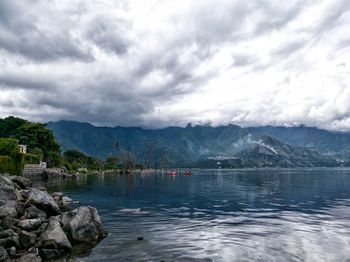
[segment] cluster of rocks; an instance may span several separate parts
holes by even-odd
[[[106,233],[103,229],[97,210],[89,206],[84,206],[71,210],[68,205],[73,201],[59,192],[54,193],[50,195],[45,189],[39,189],[32,187],[31,181],[23,177],[17,176],[10,177],[0,176],[0,261],[34,261],[51,260],[59,258],[71,252],[72,248],[77,245],[86,244],[90,246],[105,237]]]

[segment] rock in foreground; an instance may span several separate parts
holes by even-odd
[[[61,221],[63,225],[65,231],[70,238],[74,242],[86,242],[95,241],[106,236],[102,226],[100,218],[96,209],[92,207],[88,206],[84,206],[73,210],[74,211],[63,213],[61,216]]]
[[[54,193],[51,195],[47,192],[32,187],[31,181],[23,177],[8,177],[0,176],[0,261],[43,261],[50,261],[64,256],[70,252],[75,245],[89,245],[91,248],[91,243],[95,243],[106,236],[102,226],[100,218],[96,209],[89,206],[81,207],[71,210],[68,205],[71,200],[59,192]]]

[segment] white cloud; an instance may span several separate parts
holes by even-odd
[[[303,124],[338,130],[350,130],[350,88],[348,79],[350,55],[348,28],[350,24],[350,1],[315,0],[282,2],[277,0],[263,1],[230,1],[226,0],[184,1],[143,1],[129,0],[114,2],[105,0],[81,1],[25,1],[17,2],[6,0],[0,3],[0,117],[12,114],[40,121],[67,119],[92,122],[96,124],[157,126],[184,125],[189,122],[196,123],[256,125],[266,125]]]

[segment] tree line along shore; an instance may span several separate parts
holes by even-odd
[[[69,173],[80,173],[96,171],[115,170],[122,172],[127,172],[134,169],[143,169],[142,165],[136,163],[134,156],[129,152],[124,152],[122,156],[117,153],[103,160],[89,156],[76,149],[68,150],[62,153],[59,145],[56,141],[52,131],[47,128],[45,124],[39,123],[35,123],[16,117],[11,116],[6,118],[0,119],[0,174],[22,175],[25,165],[45,163],[45,166],[49,168],[62,167]],[[118,146],[116,143],[116,150]]]

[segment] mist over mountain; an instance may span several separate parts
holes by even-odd
[[[48,128],[52,130],[63,151],[70,149],[78,149],[89,155],[102,158],[118,154],[121,159],[125,152],[132,152],[138,162],[151,166],[186,166],[215,167],[218,161],[225,167],[288,167],[337,166],[346,165],[350,158],[349,150],[350,140],[350,134],[346,133],[333,132],[304,126],[296,127],[271,127],[273,126],[243,128],[236,125],[218,126],[220,127],[204,126],[169,127],[161,129],[145,129],[137,127],[97,127],[90,124],[68,121],[48,122]],[[118,148],[114,147],[118,143]]]

